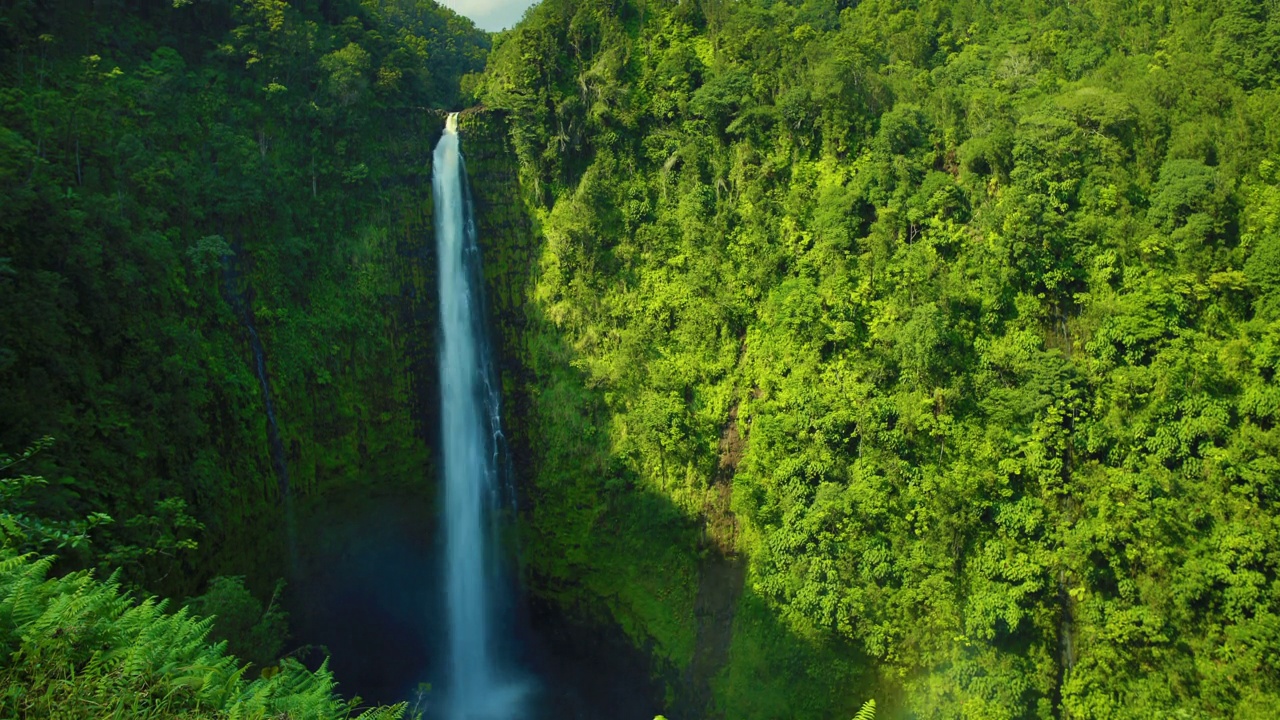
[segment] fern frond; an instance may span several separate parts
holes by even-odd
[[[855,716],[853,720],[874,720],[875,716],[876,704],[874,699],[869,699],[864,703]]]
[[[401,703],[393,706],[368,709],[353,720],[401,720],[404,718],[408,708],[407,703]]]
[[[0,685],[13,691],[0,693],[0,717],[104,717],[257,720],[286,717],[344,720],[353,714],[352,705],[336,695],[334,679],[325,664],[314,674],[293,659],[284,661],[275,675],[246,682],[244,666],[226,652],[226,644],[207,641],[212,619],[196,619],[186,610],[164,613],[165,603],[154,598],[137,601],[121,591],[116,575],[103,583],[85,571],[49,580],[51,558],[9,555],[0,549]],[[360,720],[391,720],[403,716],[403,706],[371,709]]]
[[[30,562],[36,553],[27,553],[0,560],[0,577],[6,576],[16,572],[19,569]]]

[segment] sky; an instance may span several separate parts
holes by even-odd
[[[527,8],[537,0],[438,0],[444,5],[473,20],[478,27],[487,31],[495,31],[509,28],[519,21]]]

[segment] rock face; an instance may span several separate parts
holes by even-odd
[[[438,424],[435,349],[437,320],[431,190],[431,147],[443,128],[444,116],[431,110],[408,115],[389,138],[389,155],[378,179],[381,203],[352,222],[359,237],[335,239],[333,247],[317,249],[300,292],[287,278],[298,270],[281,264],[272,241],[245,239],[235,259],[237,272],[226,293],[238,295],[251,310],[270,371],[270,382],[296,511],[305,517],[323,506],[328,498],[360,488],[382,493],[399,486],[429,496],[434,470],[431,459]],[[284,526],[292,522],[280,504],[265,433],[260,441],[243,447],[262,476],[261,489],[213,524],[209,547],[216,549],[206,566],[213,571],[248,575],[259,582],[288,573],[282,555]],[[228,409],[247,423],[259,423],[260,408],[250,403]],[[248,340],[235,343],[245,369],[255,362]],[[314,538],[301,537],[302,552]],[[251,443],[257,434],[245,433]]]
[[[528,434],[520,431],[528,417],[527,373],[523,345],[531,311],[529,296],[537,260],[537,249],[532,222],[526,210],[519,181],[517,159],[509,139],[507,115],[474,107],[459,114],[459,133],[471,187],[475,219],[487,286],[485,295],[497,363],[503,388],[503,422],[513,459],[517,488],[528,488],[531,455],[527,443]]]
[[[490,320],[503,386],[504,418],[520,495],[525,585],[533,597],[531,623],[550,645],[569,628],[579,636],[571,653],[581,660],[608,655],[635,692],[651,694],[650,705],[678,710],[684,717],[715,717],[713,683],[727,663],[737,605],[742,594],[745,562],[732,551],[737,524],[729,507],[733,475],[745,442],[732,411],[726,423],[716,483],[696,520],[684,517],[664,501],[645,494],[616,463],[609,460],[608,415],[598,393],[573,366],[574,348],[568,347],[537,286],[547,242],[539,230],[540,198],[523,184],[506,113],[478,108],[462,112],[458,125],[470,180],[486,278]],[[634,669],[647,666],[654,686]],[[611,672],[597,664],[597,673]]]

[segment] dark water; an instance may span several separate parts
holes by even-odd
[[[317,666],[328,650],[332,671],[344,696],[358,695],[371,704],[416,699],[429,720],[443,717],[432,701],[438,701],[442,666],[441,586],[436,529],[422,519],[435,515],[430,498],[400,494],[326,499],[323,510],[298,515],[299,562],[285,597],[293,637],[288,647],[313,646],[304,656],[308,665]],[[661,711],[662,686],[651,679],[647,657],[631,648],[616,629],[578,625],[550,604],[525,597],[514,610],[519,616],[512,643],[521,665],[532,673],[526,719],[650,720]],[[417,692],[424,683],[432,687],[425,694]]]

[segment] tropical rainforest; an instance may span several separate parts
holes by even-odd
[[[404,705],[370,706],[347,694],[328,668],[285,653],[289,621],[272,590],[300,551],[294,510],[335,505],[345,492],[430,492],[437,439],[430,148],[454,109],[470,174],[519,502],[516,543],[524,592],[592,627],[614,628],[645,659],[667,718],[847,718],[876,717],[970,719],[1276,718],[1280,704],[1280,4],[1261,0],[541,0],[513,29],[489,35],[431,0],[9,0],[0,13],[0,717],[389,718],[418,712]]]

